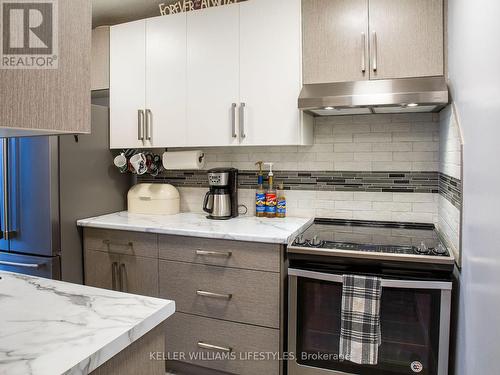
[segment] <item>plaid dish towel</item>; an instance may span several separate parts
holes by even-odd
[[[378,348],[381,343],[380,318],[380,302],[382,291],[381,278],[376,277],[349,275],[343,275],[342,303],[341,320],[340,353],[345,359],[358,364],[376,365],[378,361]]]

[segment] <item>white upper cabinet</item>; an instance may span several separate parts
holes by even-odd
[[[110,86],[111,148],[130,148],[268,145],[299,145],[312,143],[312,124],[308,117],[299,111],[297,102],[302,84],[301,13],[301,0],[250,0],[250,1],[160,17],[111,27],[111,73]]]
[[[181,147],[187,145],[186,108],[187,98],[186,89],[186,13],[181,13],[163,17],[149,18],[146,23],[146,111],[149,140],[152,147]]]
[[[251,0],[240,4],[240,97],[238,111],[238,129],[241,145],[288,145],[301,143],[301,119],[297,104],[297,100],[301,89],[301,0]]]
[[[302,0],[303,18],[304,84],[365,80],[369,78],[368,37],[368,0]]]
[[[188,143],[193,146],[226,146],[238,143],[238,135],[236,130],[235,107],[239,99],[239,4],[235,4],[188,12],[187,15],[187,117]]]
[[[444,74],[444,59],[443,4],[442,0],[369,0],[369,19],[371,51],[371,63],[370,78],[377,79],[434,76],[440,76]]]
[[[144,20],[113,26],[110,31],[110,148],[136,148],[148,146],[145,140],[145,119],[146,85],[145,76],[146,64],[145,55],[146,51],[145,30],[146,24]]]
[[[355,81],[371,79],[391,79],[415,77],[440,76],[444,75],[444,37],[443,0],[302,0],[303,12],[303,58],[304,84]]]

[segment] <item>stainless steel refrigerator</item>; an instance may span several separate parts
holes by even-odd
[[[82,231],[76,225],[77,219],[123,210],[126,206],[126,193],[130,185],[130,178],[120,174],[112,164],[113,158],[109,148],[108,108],[92,105],[92,135],[75,135],[1,139],[0,184],[0,270],[4,270],[81,283],[83,282]]]

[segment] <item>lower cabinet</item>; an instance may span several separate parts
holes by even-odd
[[[149,296],[158,297],[158,259],[117,254],[91,250],[85,250],[85,284],[90,286]]]
[[[276,375],[280,373],[280,362],[271,358],[259,358],[258,360],[250,355],[257,353],[277,353],[280,345],[280,337],[279,330],[192,315],[180,312],[176,312],[166,323],[166,351],[171,353],[176,352],[185,353],[184,361],[196,365],[230,373],[245,375]]]
[[[220,372],[245,375],[281,375],[283,370],[283,364],[277,357],[283,352],[285,274],[284,269],[284,246],[249,242],[176,236],[84,228],[85,281],[87,285],[126,292],[170,299],[176,302],[176,313],[166,322],[166,340],[167,358],[177,358],[175,362],[167,362],[167,367],[197,366],[197,373]],[[254,358],[257,353],[266,357]]]
[[[178,311],[220,319],[269,327],[278,329],[280,324],[279,311],[280,295],[279,297],[280,283],[279,274],[275,273],[187,263],[165,261],[161,260],[159,265],[160,273],[160,297],[174,300]]]

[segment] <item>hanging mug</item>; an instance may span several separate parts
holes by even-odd
[[[134,155],[130,158],[130,162],[132,166],[138,175],[142,175],[147,172],[147,168],[146,159],[145,155],[143,153],[139,153]]]
[[[126,173],[128,170],[128,162],[126,157],[124,153],[122,153],[120,154],[114,158],[114,164],[120,171],[120,173]]]

